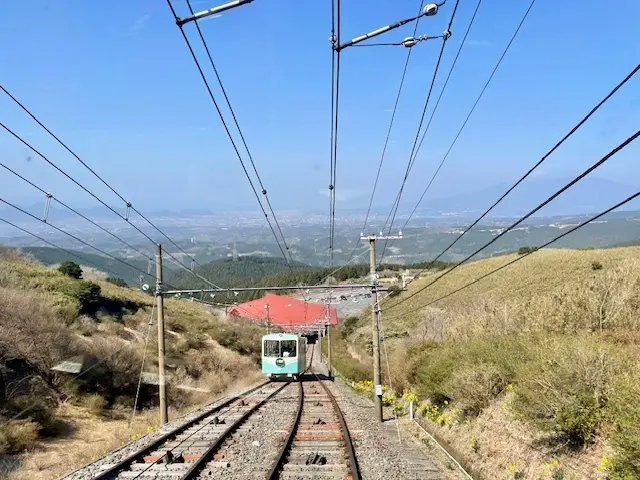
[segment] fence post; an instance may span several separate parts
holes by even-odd
[[[410,403],[410,413],[409,411],[410,420],[414,420],[414,402],[413,399]]]

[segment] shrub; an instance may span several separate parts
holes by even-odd
[[[345,318],[342,324],[341,329],[342,337],[347,338],[352,334],[359,322],[359,317],[355,316],[350,316]]]
[[[7,454],[19,454],[34,447],[38,439],[38,425],[33,422],[25,420],[14,420],[7,422],[0,420],[0,455]]]
[[[539,249],[537,248],[539,247],[522,246],[524,247],[520,247],[517,253],[519,254],[517,255],[523,255],[532,253]]]
[[[616,454],[609,464],[610,480],[625,480],[635,478],[640,478],[640,401],[640,380],[637,375],[625,374],[617,377],[614,382],[612,394],[610,400],[610,421],[614,428],[612,436],[612,443],[616,450]]]
[[[603,267],[602,263],[598,261],[595,261],[591,263],[591,267],[593,271],[601,270]]]
[[[514,409],[544,430],[550,432],[558,441],[576,449],[592,442],[603,418],[604,410],[611,392],[611,381],[618,368],[618,362],[612,352],[592,341],[580,337],[573,339],[552,340],[549,345],[540,345],[533,361],[520,367],[520,380],[515,389],[516,394]]]
[[[110,276],[106,278],[106,282],[113,284],[120,287],[127,288],[128,288],[128,285],[124,279],[117,277],[112,277]]]
[[[503,390],[507,383],[502,373],[495,365],[482,363],[475,365],[470,365],[457,369],[445,384],[444,389],[448,396],[454,400],[465,416],[476,416],[480,414],[482,410],[488,406],[492,400],[498,396]]]
[[[57,422],[53,408],[49,405],[37,394],[27,394],[14,397],[7,402],[6,411],[9,416],[17,420],[26,420],[35,423],[44,434],[53,433],[57,426]]]
[[[71,261],[63,261],[58,268],[58,271],[71,278],[77,279],[81,279],[83,271],[79,265]]]
[[[103,412],[107,405],[107,401],[99,394],[93,394],[84,398],[83,402],[83,406],[89,410],[92,414],[97,416],[101,416]]]
[[[399,286],[395,285],[390,285],[387,290],[388,292],[388,296],[391,297],[395,297],[399,295],[402,291],[402,290]]]

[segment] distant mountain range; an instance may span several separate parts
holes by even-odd
[[[539,211],[536,216],[575,215],[599,212],[617,203],[638,190],[638,187],[623,183],[600,178],[592,178],[586,177],[553,200],[550,204]],[[495,217],[522,215],[544,201],[565,185],[570,182],[571,178],[557,178],[539,177],[524,182],[515,189],[491,212],[490,216]],[[425,202],[421,213],[444,213],[453,212],[480,213],[484,211],[505,193],[512,184],[504,183],[495,186],[462,195]]]
[[[596,177],[586,177],[557,198],[538,213],[538,216],[577,215],[596,212],[606,209],[639,189],[639,187],[624,183]],[[471,216],[481,213],[503,195],[512,184],[505,182],[460,195],[432,199],[427,196],[416,213],[420,216],[440,216],[451,214]],[[545,200],[573,179],[568,177],[559,178],[539,175],[520,184],[488,217],[512,217],[521,215]],[[150,218],[178,218],[188,216],[193,217],[213,215],[228,216],[241,213],[248,215],[259,214],[258,209],[211,210],[204,208],[191,208],[179,210],[170,210],[144,211],[145,215]],[[101,205],[87,208],[78,208],[78,211],[93,219],[99,218],[118,219],[113,213]],[[305,211],[300,205],[292,205],[287,209],[275,209],[279,213],[291,213],[296,218],[307,213],[325,214],[324,205],[320,211],[317,205]],[[75,214],[54,204],[51,207],[49,216],[52,221],[62,221],[77,218]],[[10,221],[22,221],[29,218],[25,215],[10,208],[0,208],[0,216]],[[365,207],[344,205],[337,212],[337,216],[361,215],[367,211]],[[409,214],[417,200],[412,200],[406,195],[407,200],[403,201],[399,213],[400,217]],[[25,209],[40,218],[44,209],[44,203],[36,203]],[[382,215],[386,216],[392,206],[378,206],[371,216]],[[126,211],[124,206],[114,206],[113,209],[125,216]],[[132,215],[132,220],[143,222],[137,215]],[[630,203],[629,210],[634,209],[634,205]],[[635,205],[636,210],[640,203]]]

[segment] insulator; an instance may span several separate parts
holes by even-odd
[[[449,39],[451,36],[451,32],[448,30],[447,30],[443,33],[443,37],[445,41]]]
[[[132,204],[129,202],[126,203],[126,207],[125,220],[128,221],[129,221],[130,211]]]
[[[417,44],[417,40],[413,37],[406,37],[402,42],[403,46],[410,48]]]
[[[263,189],[262,192],[263,195],[267,195],[267,193],[266,189]]]
[[[433,16],[437,14],[439,8],[437,4],[427,4],[423,9],[422,13],[426,16]]]
[[[334,188],[334,186],[333,185],[329,185],[329,190],[333,190]]]
[[[48,220],[48,216],[50,208],[51,202],[52,197],[53,199],[53,195],[47,191],[46,195],[46,199],[44,215],[43,221],[46,223]]]

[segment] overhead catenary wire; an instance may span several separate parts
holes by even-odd
[[[329,267],[334,268],[335,217],[336,193],[335,191],[337,178],[337,162],[339,121],[340,65],[341,51],[337,48],[340,44],[341,22],[341,4],[340,0],[332,0],[331,17],[332,15],[331,40],[332,46],[331,73],[331,119],[330,152],[329,217]],[[332,285],[330,282],[329,287],[329,295],[327,305],[327,310],[329,316],[332,294]]]
[[[206,41],[196,18],[194,21],[198,34],[205,49],[208,58],[224,97],[247,154],[259,184],[261,191],[284,245],[286,251],[288,255],[285,259],[290,269],[293,270],[292,264],[293,258],[290,249],[269,198],[265,187],[259,174],[252,155],[238,121],[235,113],[212,56],[207,42]],[[195,14],[192,8],[191,1],[187,0],[187,4],[192,16]]]
[[[0,84],[0,89],[29,116],[53,138],[79,162],[124,203],[126,207],[136,213],[151,226],[187,257],[192,257],[178,245],[165,233],[138,210],[121,194],[91,167],[74,151],[56,135],[41,121],[36,117],[34,113],[30,110],[3,86]],[[130,223],[128,216],[124,217],[93,195],[92,196],[101,203],[119,216],[124,220]],[[56,166],[49,162],[54,168],[58,169],[61,173],[84,189],[81,185],[68,175]],[[22,139],[2,125],[6,130],[23,143]],[[155,245],[157,243],[141,231],[140,232]],[[29,148],[40,156],[39,152],[35,152],[28,144]],[[92,193],[85,189],[88,193]]]
[[[395,201],[387,218],[383,226],[383,230],[389,222],[389,226],[387,235],[390,235],[399,207],[403,192],[413,164],[413,158],[420,136],[420,134],[433,89],[447,42],[450,37],[450,33],[456,14],[459,4],[459,0],[457,0],[454,6],[454,8],[444,36],[432,78],[416,133],[403,179]],[[380,263],[382,263],[389,239],[385,239],[385,241],[380,258]]]
[[[409,65],[413,48],[408,48],[403,70],[400,81],[386,135],[383,145],[382,151],[375,178],[367,210],[361,231],[365,233],[372,206],[378,184],[381,171],[383,165],[395,118]],[[415,22],[413,33],[413,36],[415,36],[419,25],[420,17]],[[418,13],[422,12],[424,0],[421,0]],[[357,244],[352,251],[349,261],[357,249]]]
[[[65,203],[15,171],[0,161],[0,166],[33,187],[57,202],[59,204],[90,223],[117,240],[146,259],[152,262],[152,258],[147,254],[143,252],[106,228],[100,225],[80,212]],[[47,224],[49,219],[44,219]]]
[[[2,85],[0,85],[0,89],[53,138],[119,198],[125,203],[127,210],[131,209],[153,228],[165,238],[176,248],[196,265],[201,266],[196,260],[183,249],[160,228],[143,214],[128,201],[94,170],[84,161],[64,142],[39,120],[32,111],[31,111]],[[129,220],[128,214],[124,216],[110,206],[87,188],[56,165],[27,142],[21,137],[0,122],[0,124],[3,128],[53,167],[95,199],[109,210],[128,223],[154,245],[158,243]],[[216,285],[212,283],[188,269],[171,253],[165,250],[164,253],[174,260],[175,264],[192,273],[205,284],[216,287]]]
[[[79,252],[75,252],[64,248],[46,239],[41,236],[22,227],[10,221],[0,217],[0,221],[26,234],[31,236],[53,248],[61,251],[72,257],[75,257],[83,263],[101,270],[105,271],[115,277],[121,275],[103,266],[99,265],[84,257]],[[155,276],[148,274],[144,274],[154,279],[155,279]]]
[[[125,221],[154,245],[156,245],[156,241],[119,212],[109,205],[84,185],[58,166],[38,150],[31,144],[4,124],[5,123],[0,122],[0,127],[4,128],[6,131],[41,158],[88,194],[109,210],[120,218]],[[177,258],[172,254],[166,251],[166,254],[181,264]]]
[[[433,285],[446,276],[468,261],[483,250],[487,248],[534,214],[550,203],[556,198],[609,160],[615,155],[637,139],[640,134],[639,130],[613,149],[571,181],[565,185],[548,198],[515,222],[510,225],[489,241],[449,269],[424,286],[414,292],[397,303],[392,308],[409,299]]]
[[[635,75],[640,71],[640,64],[639,64],[623,79],[603,98],[576,124],[548,151],[523,175],[510,187],[487,209],[471,224],[462,232],[443,250],[420,271],[417,274],[417,276],[429,269],[465,235],[481,221],[516,188],[539,167],[564,143],[570,138],[605,104]],[[405,301],[413,295],[401,299],[396,305]]]
[[[0,202],[38,221],[51,227],[60,233],[64,234],[90,248],[95,250],[111,259],[116,261],[144,275],[149,276],[155,279],[155,276],[143,271],[136,266],[107,252],[104,250],[89,243],[75,235],[68,232],[44,220],[16,205],[0,197]]]
[[[563,233],[555,237],[551,240],[536,248],[519,256],[503,265],[494,269],[472,281],[448,293],[417,307],[409,312],[402,314],[387,317],[387,320],[397,318],[407,313],[419,310],[451,296],[465,289],[498,272],[540,250],[549,246],[559,240],[592,222],[615,210],[637,198],[640,197],[640,190],[615,205],[575,226]],[[395,307],[395,304],[389,308]]]
[[[182,25],[178,23],[179,19],[173,6],[171,0],[166,1],[176,21],[182,36],[191,55],[216,110],[234,150],[256,199],[272,233],[281,252],[286,261],[288,260],[284,250],[259,196],[253,181],[247,169],[244,161],[220,108],[209,83],[191,43],[184,30]]]
[[[419,207],[441,169],[459,138],[480,101],[508,52],[513,42],[519,33],[536,1],[532,0],[520,21],[514,33],[510,39],[498,60],[491,73],[480,92],[464,121],[447,150],[441,161],[421,195],[421,196],[403,225],[402,229],[404,230]],[[422,145],[424,138],[424,134],[418,148]]]

